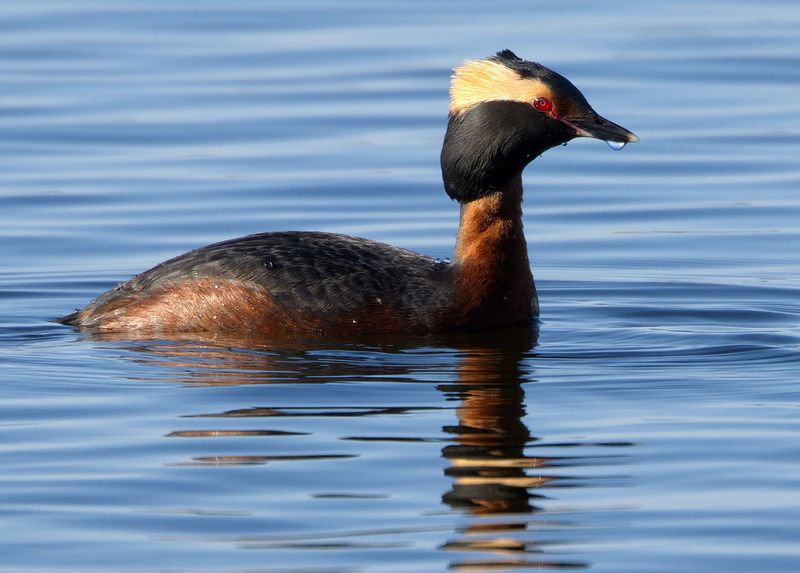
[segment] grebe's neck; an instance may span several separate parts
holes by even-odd
[[[527,249],[522,222],[522,178],[518,176],[510,181],[507,188],[488,193],[479,198],[461,205],[459,228],[455,253],[456,262],[466,263],[484,260],[486,251],[500,249],[504,252],[509,248],[527,253]]]
[[[517,175],[502,189],[484,194],[479,198],[462,204],[454,260],[457,300],[465,315],[466,324],[478,327],[490,325],[495,322],[504,324],[529,321],[538,311],[534,285],[527,254],[527,246],[522,224],[522,199],[523,195],[521,175]]]

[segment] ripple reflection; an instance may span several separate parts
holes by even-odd
[[[220,341],[138,341],[132,348],[136,361],[150,361],[182,371],[174,380],[207,386],[287,385],[356,382],[367,386],[377,375],[382,385],[388,381],[425,383],[435,370],[441,382],[434,385],[442,401],[440,405],[347,404],[343,401],[313,405],[294,402],[283,405],[256,404],[180,415],[180,419],[255,421],[270,419],[270,426],[229,428],[208,423],[203,427],[167,432],[167,438],[209,439],[222,446],[218,455],[195,455],[172,466],[246,466],[280,464],[343,462],[369,456],[369,443],[446,444],[439,450],[450,486],[439,497],[459,523],[442,528],[426,526],[428,516],[401,527],[351,530],[315,526],[292,534],[239,535],[208,540],[253,549],[377,550],[412,546],[411,538],[432,531],[444,532],[436,547],[447,555],[450,569],[458,571],[589,568],[589,561],[558,558],[564,547],[575,542],[572,533],[581,524],[564,520],[550,509],[552,489],[628,483],[626,475],[594,474],[595,467],[625,465],[628,459],[618,449],[633,445],[623,441],[549,440],[533,435],[526,406],[526,388],[533,388],[535,329],[518,329],[484,336],[451,337],[400,342],[379,346],[356,343],[284,342],[279,345],[216,344]],[[278,440],[314,435],[336,418],[369,418],[393,420],[410,415],[423,416],[454,412],[454,420],[441,427],[441,435],[421,435],[417,426],[408,426],[408,435],[393,434],[380,423],[368,434],[339,435],[334,443],[364,444],[365,450],[302,452],[295,442],[284,442],[281,451],[265,452],[263,445]],[[308,497],[321,502],[381,504],[395,496],[395,491],[308,491]],[[308,419],[307,429],[283,429],[280,420]],[[237,440],[235,452],[226,451],[225,440]]]
[[[438,387],[448,399],[458,401],[456,425],[443,427],[443,431],[453,437],[453,442],[442,449],[442,456],[450,463],[444,474],[452,478],[452,488],[443,494],[442,499],[451,508],[465,512],[476,518],[458,531],[459,536],[444,543],[440,548],[451,552],[492,554],[492,559],[460,557],[450,564],[455,571],[482,571],[555,568],[584,568],[590,565],[586,562],[542,558],[547,546],[558,543],[537,538],[530,515],[543,510],[531,501],[543,497],[537,490],[551,486],[560,478],[541,472],[563,460],[528,454],[525,447],[536,440],[523,420],[526,414],[524,384],[527,379],[524,369],[524,356],[535,344],[535,334],[530,332],[526,335],[504,340],[502,344],[489,344],[467,350],[458,369],[459,375],[457,383]],[[537,530],[543,526],[540,519],[536,525]]]

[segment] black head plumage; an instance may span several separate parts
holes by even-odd
[[[511,180],[519,176],[526,165],[547,149],[566,142],[575,136],[574,130],[536,110],[527,102],[499,98],[486,100],[457,113],[451,113],[441,155],[441,164],[446,193],[458,202],[468,202],[506,187]],[[514,72],[512,81],[533,81],[549,84],[567,80],[539,64],[521,59],[509,50],[504,50],[483,61],[502,65]],[[568,84],[579,94],[574,86]]]

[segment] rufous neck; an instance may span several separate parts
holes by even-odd
[[[505,188],[485,194],[480,198],[461,205],[459,230],[456,244],[454,260],[458,263],[481,262],[488,263],[487,257],[501,254],[527,258],[527,250],[522,222],[522,198],[523,194],[521,176],[512,179]]]

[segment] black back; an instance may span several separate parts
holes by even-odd
[[[452,299],[449,264],[383,243],[343,235],[315,232],[277,232],[257,234],[212,244],[189,252],[164,262],[109,291],[92,303],[87,309],[97,308],[116,299],[154,291],[172,284],[206,278],[254,283],[266,289],[275,303],[284,308],[318,315],[323,313],[338,314],[361,310],[375,304],[383,304],[432,317],[432,310],[445,308]]]

